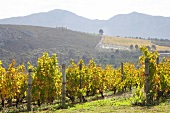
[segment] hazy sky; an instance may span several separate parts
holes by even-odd
[[[134,11],[147,14],[153,15],[170,17],[170,0],[0,0],[0,19],[5,18],[28,15],[33,13],[44,12],[45,12],[56,9],[61,9],[68,10],[81,16],[91,19],[100,19],[100,20],[104,19],[108,19],[117,14],[125,14],[130,13]]]

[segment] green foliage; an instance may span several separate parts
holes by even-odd
[[[36,67],[34,72],[35,72],[33,76],[33,81],[32,96],[33,100],[40,100],[42,103],[47,102],[52,102],[59,97],[60,97],[61,93],[61,73],[58,66],[57,56],[55,55],[54,55],[51,57],[49,57],[48,53],[43,53],[42,57],[38,58],[37,65],[38,63],[37,69]]]
[[[103,29],[100,29],[99,32],[100,35],[103,35],[104,32]]]
[[[138,76],[140,77],[136,94],[137,98],[137,100],[141,100],[138,102],[144,102],[146,98],[146,94],[144,93],[145,89],[145,82],[147,78],[148,80],[149,85],[149,89],[150,101],[152,102],[159,101],[159,98],[164,96],[168,94],[166,93],[170,91],[169,83],[169,79],[168,79],[170,76],[168,69],[170,67],[169,62],[169,60],[165,60],[159,64],[156,63],[157,59],[159,56],[158,52],[152,52],[148,51],[147,47],[141,47],[140,50],[142,51],[143,55],[139,57],[139,63],[140,67],[138,72],[143,76]],[[148,58],[149,60],[149,73],[148,78],[145,74],[145,58]],[[139,84],[140,82],[140,86]]]
[[[23,64],[16,67],[15,66],[15,60],[12,60],[11,65],[10,63],[7,70],[1,66],[2,64],[1,60],[0,63],[0,90],[1,100],[7,99],[6,100],[16,99],[20,99],[25,97],[26,96],[27,82],[27,76],[25,66]]]
[[[77,63],[70,59],[70,63],[66,69],[66,78],[67,82],[66,89],[67,89],[66,94],[70,99],[73,102],[83,94],[83,97],[100,93],[102,97],[104,97],[103,93],[108,90],[112,91],[116,94],[126,90],[127,88],[130,90],[135,90],[134,96],[136,100],[134,102],[144,104],[146,100],[145,87],[146,76],[145,75],[145,58],[149,58],[149,74],[148,78],[150,91],[149,94],[152,98],[153,101],[157,101],[160,97],[167,96],[170,91],[170,74],[169,70],[170,64],[170,60],[165,58],[161,63],[157,64],[156,60],[159,56],[158,52],[151,52],[145,47],[141,47],[140,49],[143,55],[139,56],[139,62],[136,68],[134,63],[127,62],[123,63],[123,74],[121,71],[121,67],[115,68],[111,65],[107,65],[103,67],[99,65],[92,59],[88,62],[88,65],[85,65],[82,59]],[[62,83],[61,74],[56,54],[50,57],[45,51],[42,56],[38,58],[37,63],[37,67],[35,67],[30,63],[28,61],[28,68],[33,70],[32,76],[33,80],[32,89],[32,101],[38,101],[41,103],[50,103],[57,99],[61,98],[61,87]],[[10,65],[9,65],[7,70],[2,67],[2,63],[0,60],[0,91],[1,99],[12,99],[21,98],[26,95],[28,75],[27,76],[26,70],[24,64],[15,67],[15,61],[14,59]],[[80,88],[80,80],[82,77],[82,88]],[[79,65],[82,64],[82,68],[80,71]],[[161,91],[162,95],[159,95]]]

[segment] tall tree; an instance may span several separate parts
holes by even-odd
[[[156,50],[156,46],[154,45],[151,46],[152,50]]]
[[[139,48],[137,44],[135,46],[136,51],[137,50],[139,49]]]
[[[100,35],[103,35],[104,32],[103,29],[100,29],[99,32]]]
[[[133,45],[130,45],[130,49],[132,50],[133,49]]]

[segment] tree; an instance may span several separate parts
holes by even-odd
[[[132,50],[133,49],[133,45],[130,45],[130,49]]]
[[[156,50],[156,46],[154,45],[153,45],[150,47],[154,50]]]
[[[114,59],[116,57],[113,55],[111,55],[111,59]]]
[[[101,28],[99,31],[100,36],[101,34],[102,36],[104,32]]]
[[[135,46],[136,51],[137,50],[139,49],[139,48],[137,44]]]
[[[151,48],[150,46],[146,46],[150,52]]]
[[[117,55],[119,52],[119,50],[117,48],[115,52]]]

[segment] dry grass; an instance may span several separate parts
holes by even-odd
[[[127,38],[119,37],[115,37],[105,36],[103,40],[103,43],[108,44],[112,44],[117,45],[130,47],[130,45],[131,45],[135,46],[136,44],[140,47],[141,46],[150,46],[150,48],[153,44],[149,41],[151,40],[139,39]],[[160,46],[156,45],[156,49],[157,51],[164,50],[170,50],[170,47]]]

